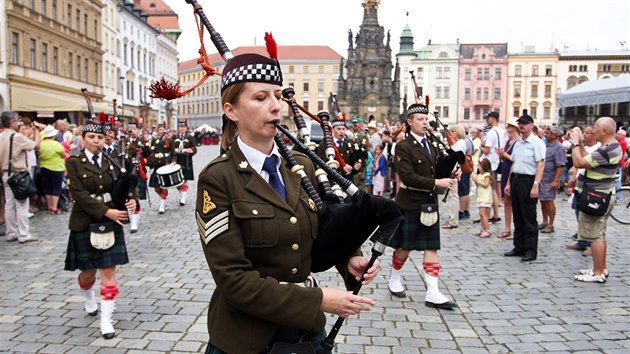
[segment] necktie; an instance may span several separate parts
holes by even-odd
[[[338,149],[341,149],[343,144],[343,139],[338,139],[337,142]]]
[[[278,157],[275,155],[271,155],[265,159],[262,170],[269,174],[269,183],[275,191],[279,194],[281,198],[285,201],[287,200],[285,188],[280,179],[277,168],[277,161]]]
[[[97,169],[101,169],[100,164],[98,162],[98,155],[93,155],[92,159],[93,163]]]
[[[428,156],[431,157],[431,152],[426,138],[425,138],[423,139],[421,144],[422,144]]]

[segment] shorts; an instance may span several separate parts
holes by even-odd
[[[542,182],[542,180],[539,186],[539,193],[538,197],[540,201],[551,201],[555,200],[556,196],[556,189],[551,188],[551,184],[552,183]]]
[[[458,183],[458,196],[461,197],[468,196],[470,193],[470,173],[462,173],[461,176],[460,180]]]
[[[597,241],[601,241],[606,239],[607,222],[611,213],[615,203],[612,200],[607,211],[603,216],[592,216],[580,211],[578,218],[578,240],[594,242]]]
[[[478,206],[481,208],[490,208],[492,207],[492,203],[478,203]]]

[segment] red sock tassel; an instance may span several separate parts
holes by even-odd
[[[440,267],[439,263],[435,262],[424,262],[423,264],[423,268],[426,274],[430,275],[431,276],[438,277]]]
[[[392,257],[392,265],[393,269],[398,270],[400,270],[403,266],[406,260],[407,259],[403,260],[398,259],[394,254]]]
[[[119,291],[117,284],[101,284],[101,299],[106,300],[114,300]]]

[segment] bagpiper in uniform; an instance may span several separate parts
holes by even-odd
[[[396,202],[402,210],[405,220],[402,227],[388,245],[396,249],[392,257],[392,266],[388,286],[392,295],[399,297],[405,297],[404,286],[402,285],[400,271],[408,257],[411,250],[424,250],[423,268],[425,272],[425,281],[427,288],[425,299],[425,305],[429,307],[451,309],[457,306],[455,302],[451,301],[438,290],[438,275],[440,268],[437,252],[440,248],[440,230],[437,193],[435,188],[452,188],[455,180],[451,178],[435,179],[438,150],[428,140],[428,107],[423,104],[412,104],[408,109],[407,123],[408,127],[408,134],[405,140],[397,143],[396,149],[395,166],[400,178],[400,189],[396,196]]]
[[[159,124],[157,128],[157,135],[152,138],[149,144],[150,154],[147,159],[147,165],[153,169],[149,181],[149,187],[153,187],[155,191],[160,197],[159,213],[164,215],[166,206],[166,201],[168,194],[168,190],[161,188],[158,182],[157,169],[170,163],[171,159],[171,139],[165,134],[166,132],[164,124]]]
[[[194,180],[193,162],[192,157],[197,153],[197,149],[194,137],[188,133],[188,128],[185,120],[178,120],[178,132],[171,137],[171,163],[176,163],[181,166],[185,183],[177,188],[180,193],[180,199],[179,203],[182,207],[186,202],[186,196],[188,189],[188,180]]]
[[[129,131],[128,138],[126,145],[126,155],[132,162],[131,168],[136,169],[139,177],[139,181],[137,187],[137,191],[139,200],[147,200],[147,179],[146,161],[145,156],[148,156],[148,149],[144,143],[143,143],[141,135],[138,135],[138,129],[136,125],[129,125],[128,128]],[[130,233],[137,233],[139,226],[141,208],[139,203],[137,208],[134,213],[130,214]]]
[[[356,157],[355,154],[361,154],[359,146],[355,146],[353,142],[346,137],[346,120],[339,114],[331,123],[332,130],[331,132],[333,143],[336,145],[340,155],[346,164],[346,168],[339,167],[338,172],[348,179],[352,179],[352,176],[360,171],[362,167],[360,160],[360,157]],[[325,161],[328,159],[325,153],[325,143],[321,141],[316,150],[316,154]]]

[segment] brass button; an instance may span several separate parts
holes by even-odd
[[[292,274],[296,274],[298,271],[298,269],[297,268],[293,268],[291,271]]]
[[[223,158],[224,158],[228,155],[224,154],[220,156],[222,157]]]
[[[253,210],[252,211],[253,215],[258,215],[258,211],[255,209]]]
[[[83,174],[83,178],[86,178],[88,176],[85,174]]]
[[[292,224],[296,224],[297,222],[297,218],[295,217],[291,217],[290,219],[290,223]]]
[[[102,178],[102,175],[99,175],[99,178]]]
[[[293,244],[292,246],[292,250],[296,251],[299,250],[299,245],[297,244]]]
[[[104,187],[101,185],[99,185],[99,188],[102,189]]]

